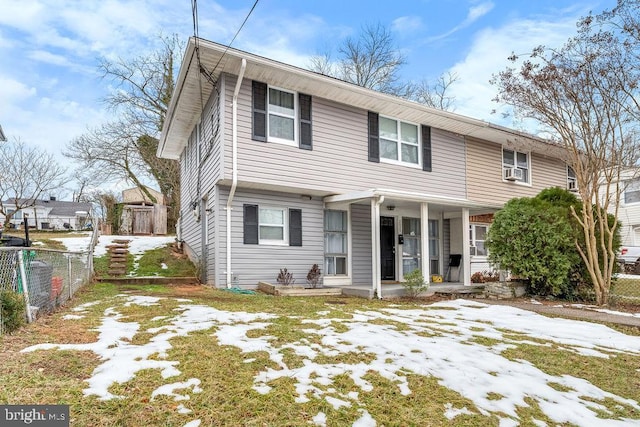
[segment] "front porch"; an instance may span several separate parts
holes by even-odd
[[[471,277],[473,272],[488,265],[484,248],[484,238],[474,232],[470,218],[488,216],[497,210],[500,206],[489,206],[458,198],[389,190],[368,190],[325,197],[325,268],[324,285],[341,288],[344,294],[372,298],[393,298],[403,296],[405,292],[402,283],[406,275],[413,270],[420,270],[430,286],[430,292],[474,292]]]

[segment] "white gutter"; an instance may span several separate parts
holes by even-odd
[[[226,261],[226,287],[230,288],[232,283],[231,234],[232,229],[231,224],[231,218],[232,204],[236,189],[238,177],[237,169],[237,100],[240,88],[244,75],[247,63],[245,58],[242,58],[241,65],[232,100],[232,183],[226,207],[226,246],[227,252]]]

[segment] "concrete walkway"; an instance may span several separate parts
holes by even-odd
[[[530,303],[522,301],[485,299],[476,297],[476,301],[489,304],[506,305],[538,313],[580,320],[592,321],[606,323],[611,323],[625,326],[640,327],[640,317],[629,315],[598,312],[593,308],[586,308],[558,306]],[[609,310],[616,311],[614,308]]]

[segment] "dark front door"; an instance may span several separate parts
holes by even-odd
[[[381,280],[396,280],[395,269],[395,236],[394,217],[381,217],[380,226],[381,265]]]

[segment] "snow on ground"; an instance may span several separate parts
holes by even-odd
[[[267,313],[227,312],[212,307],[183,302],[175,310],[175,314],[164,319],[153,318],[162,325],[143,331],[152,335],[146,344],[132,344],[131,339],[139,332],[140,323],[126,321],[118,308],[128,304],[142,304],[140,309],[159,300],[118,295],[104,312],[97,342],[84,344],[40,344],[25,348],[24,352],[53,349],[93,351],[103,360],[87,381],[86,395],[96,395],[101,399],[126,398],[108,392],[111,384],[128,382],[142,369],[158,369],[165,379],[183,374],[186,381],[161,383],[150,397],[164,393],[187,403],[191,393],[199,392],[200,380],[178,370],[181,360],[168,360],[167,350],[171,348],[171,339],[198,331],[211,329],[219,345],[234,345],[251,360],[254,351],[266,352],[278,368],[255,367],[260,371],[254,376],[254,391],[268,395],[280,378],[294,379],[297,396],[292,398],[299,403],[320,398],[339,410],[343,407],[354,407],[362,414],[353,426],[376,426],[375,420],[359,397],[363,393],[376,392],[374,385],[365,379],[368,373],[375,372],[395,383],[401,395],[410,395],[412,391],[406,376],[407,372],[437,378],[439,383],[473,402],[475,407],[456,408],[446,404],[442,413],[449,419],[467,413],[498,416],[502,426],[517,425],[521,422],[515,409],[529,406],[532,400],[554,423],[566,423],[580,426],[607,425],[637,425],[639,420],[599,418],[598,412],[611,413],[602,403],[607,398],[621,406],[640,410],[640,403],[603,390],[583,379],[566,375],[550,375],[524,360],[509,360],[501,354],[503,350],[524,344],[555,347],[589,357],[610,358],[623,353],[640,356],[640,337],[626,335],[599,324],[543,316],[513,307],[489,305],[463,300],[444,302],[410,310],[391,308],[355,312],[349,319],[336,306],[332,310],[337,316],[304,320],[310,327],[304,331],[308,336],[317,338],[282,343],[269,335],[258,335],[279,316]],[[364,353],[370,355],[371,363],[319,363],[318,355],[337,356],[344,353]],[[346,374],[353,380],[354,389],[345,393],[337,392],[333,379]],[[288,368],[284,356],[290,350],[303,359],[303,367]],[[325,413],[317,413],[312,422],[321,426],[331,422]],[[183,405],[179,411],[197,410]]]
[[[114,240],[129,240],[129,252],[135,255],[143,254],[145,251],[165,246],[167,244],[175,242],[175,236],[128,236],[104,235],[99,237],[94,253],[95,257],[104,256],[107,252],[107,246],[113,244]],[[53,238],[64,244],[67,250],[74,252],[88,252],[91,235],[88,234],[81,237]]]

